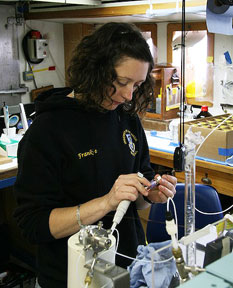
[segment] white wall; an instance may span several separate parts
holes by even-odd
[[[19,30],[19,43],[20,71],[20,75],[21,83],[26,85],[30,90],[24,95],[22,95],[21,100],[23,103],[27,103],[31,102],[30,95],[31,90],[36,88],[33,81],[24,81],[22,71],[29,71],[29,68],[24,56],[22,48],[22,41],[25,34],[30,30],[39,30],[43,37],[48,39],[49,52],[50,50],[49,56],[43,60],[40,64],[33,64],[33,70],[38,70],[46,68],[50,66],[56,66],[56,71],[43,71],[34,73],[37,88],[50,85],[54,85],[54,87],[61,87],[65,85],[65,81],[64,77],[65,73],[64,64],[64,52],[63,29],[63,24],[46,21],[40,21],[30,20],[25,23]]]

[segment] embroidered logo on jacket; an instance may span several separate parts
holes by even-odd
[[[123,140],[124,144],[127,144],[127,142],[130,149],[130,153],[134,156],[139,152],[135,150],[135,143],[133,142],[137,142],[137,139],[135,135],[128,130],[126,130],[128,129],[124,130],[123,135]]]
[[[80,159],[90,156],[95,156],[93,155],[97,154],[97,149],[90,149],[89,151],[82,153],[78,153],[78,155],[79,159]]]

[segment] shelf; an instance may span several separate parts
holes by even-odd
[[[7,90],[0,90],[0,94],[23,94],[27,92],[28,90],[28,88],[26,87],[22,88],[19,88]]]
[[[96,23],[100,22],[100,17],[102,23],[113,20],[116,20],[116,16],[120,20],[126,19],[129,22],[144,22],[177,21],[181,22],[181,1],[179,1],[179,6],[177,7],[177,0],[167,0],[165,4],[163,0],[152,1],[151,4],[147,1],[116,1],[112,3],[106,3],[99,5],[86,6],[80,5],[67,5],[59,6],[54,5],[49,7],[48,5],[40,6],[31,3],[29,13],[25,13],[25,19],[28,20],[38,19],[42,20],[55,19],[64,23],[68,21],[88,23]],[[205,13],[207,0],[192,0],[190,1],[186,0],[186,20],[201,20],[205,21]]]
[[[145,117],[148,119],[157,119],[166,120],[170,119],[177,118],[177,114],[179,110],[180,102],[180,97],[179,93],[180,89],[179,87],[180,85],[179,76],[177,70],[177,68],[170,65],[166,66],[162,65],[157,65],[152,71],[153,78],[155,79],[154,92],[154,98],[146,113]],[[176,81],[173,80],[176,75]],[[160,102],[157,101],[160,99]],[[160,105],[160,110],[159,108]]]

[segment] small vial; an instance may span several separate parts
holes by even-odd
[[[145,189],[148,191],[149,191],[156,187],[159,183],[160,179],[161,181],[161,176],[159,176],[161,175],[157,176],[156,180],[152,180],[150,183],[152,184],[150,186]]]

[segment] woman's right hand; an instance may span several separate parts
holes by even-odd
[[[123,200],[125,200],[136,201],[140,193],[141,194],[145,196],[148,196],[148,192],[146,190],[144,186],[150,186],[150,182],[145,178],[143,177],[139,177],[137,173],[131,173],[133,174],[120,175],[115,182],[109,193],[106,196],[108,205],[110,205],[110,209],[115,211],[119,203]]]

